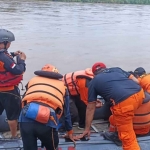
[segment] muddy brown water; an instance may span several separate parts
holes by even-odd
[[[146,70],[150,72],[149,64],[150,52],[150,6],[142,5],[127,5],[87,3],[67,3],[36,0],[11,0],[0,0],[0,28],[5,28],[15,33],[16,41],[12,43],[11,47],[9,51],[23,50],[27,56],[26,65],[27,63],[27,69],[24,78],[24,84],[34,75],[33,72],[40,69],[45,64],[50,63],[56,65],[60,72],[64,74],[65,73],[89,67],[96,61],[102,61],[109,67],[119,66],[125,70],[133,70],[139,66],[143,66]]]

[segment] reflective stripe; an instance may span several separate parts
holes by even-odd
[[[133,123],[133,125],[144,125],[145,124],[146,125],[150,123],[150,121],[146,121],[148,122],[137,123]]]
[[[63,95],[63,94],[59,89],[52,85],[43,83],[36,83],[38,84],[34,84],[29,87],[28,88],[28,89],[34,86],[39,85],[44,85],[52,87],[61,93],[62,97]]]
[[[65,87],[66,85],[69,92],[69,94],[73,96],[73,95],[77,95],[81,94],[79,92],[79,87],[77,85],[77,78],[83,78],[92,79],[94,76],[92,71],[91,68],[86,68],[88,69],[78,71],[65,74],[63,78],[63,82],[65,83]]]
[[[54,109],[55,111],[59,109],[62,110],[63,110],[64,100],[65,93],[66,91],[66,87],[65,87],[63,82],[60,80],[48,78],[39,76],[35,76],[29,81],[27,86],[27,90],[25,94],[25,95],[22,100],[22,105],[26,100],[26,103],[34,102],[35,101],[41,103],[39,102],[46,104],[50,107]]]
[[[133,116],[144,116],[150,114],[150,112],[143,114],[136,114]]]
[[[61,102],[61,103],[63,107],[63,103],[62,102],[58,97],[51,93],[45,91],[39,90],[35,91],[25,94],[28,95],[29,95],[33,93],[38,93],[39,92],[48,94],[54,97]]]
[[[71,79],[76,91],[79,96],[78,88],[77,90],[77,85],[75,84],[73,79],[74,73],[74,71],[71,76]]]

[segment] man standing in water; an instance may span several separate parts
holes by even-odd
[[[141,87],[137,84],[138,80],[132,75],[130,73],[126,72],[120,68],[106,68],[105,64],[98,62],[100,63],[95,63],[92,68],[92,70],[95,75],[94,79],[90,82],[89,86],[88,97],[88,101],[89,101],[86,112],[86,125],[85,130],[82,135],[82,136],[86,136],[90,137],[90,129],[91,123],[93,119],[94,111],[95,111],[97,95],[99,95],[103,97],[106,101],[110,102],[111,106],[111,110],[115,121],[119,137],[122,142],[123,148],[123,150],[140,150],[140,148],[137,142],[136,136],[134,131],[133,128],[133,119],[135,110],[141,105],[144,99],[144,93]],[[113,134],[110,138],[114,138]]]
[[[9,54],[7,50],[10,46],[12,41],[15,41],[15,38],[13,33],[9,31],[4,29],[0,29],[0,114],[2,113],[4,109],[5,109],[12,137],[13,138],[15,138],[17,135],[17,130],[18,120],[21,108],[21,102],[20,93],[18,87],[18,85],[22,79],[22,75],[25,71],[26,70],[25,66],[25,62],[26,56],[23,52],[19,51],[14,52],[10,54]],[[15,63],[13,57],[18,56],[17,63]]]

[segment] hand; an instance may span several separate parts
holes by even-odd
[[[76,136],[73,136],[73,134],[68,134],[70,135],[66,134],[64,135],[63,135],[60,137],[67,138],[68,138],[73,141],[76,140]]]
[[[72,135],[74,134],[70,134],[68,135],[72,142],[74,143],[74,147],[76,147],[76,143],[74,138],[76,138]]]
[[[16,56],[20,54],[22,52],[18,50],[19,51],[14,52],[15,57]]]
[[[96,104],[96,108],[101,108],[103,105],[103,103],[98,99],[97,98]]]
[[[77,136],[76,137],[77,140],[82,139],[80,138],[87,137],[89,141],[90,137],[90,130],[86,130],[83,132],[84,133]]]
[[[20,59],[25,60],[26,60],[26,56],[24,52],[21,52],[19,55]]]
[[[76,147],[76,143],[75,140],[78,140],[75,135],[74,137],[73,134],[68,134],[68,133],[62,136],[64,138],[68,138],[74,143],[74,147]]]

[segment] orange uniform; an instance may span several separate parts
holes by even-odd
[[[138,78],[139,82],[139,83],[143,89],[143,90],[148,92],[149,94],[150,92],[150,74],[145,74],[143,75]]]
[[[135,112],[133,120],[133,127],[136,135],[143,135],[147,134],[150,130],[150,100],[149,102],[142,104]],[[109,118],[110,125],[109,130],[110,132],[114,132],[117,131],[116,124],[115,126],[115,121],[113,116],[112,114]]]
[[[118,104],[111,107],[111,110],[113,114],[113,117],[115,124],[117,127],[119,137],[122,141],[123,145],[123,149],[125,150],[129,150],[131,149],[136,150],[140,150],[139,146],[138,146],[135,134],[133,128],[133,122],[132,122],[134,115],[134,113],[142,103],[143,101],[144,96],[143,94],[143,90],[141,90],[141,91],[131,96],[125,100]],[[128,134],[126,133],[130,133],[130,138],[127,137]],[[135,103],[135,99],[137,100]]]
[[[139,135],[143,135],[148,133],[150,130],[150,100],[149,102],[142,104],[135,112],[133,120],[133,126],[135,133],[135,134]],[[145,70],[142,68],[140,67],[138,68],[134,71],[138,76],[139,83],[140,85],[143,89],[143,90],[148,92],[149,94],[150,92],[150,74],[146,74]],[[110,123],[110,127],[109,130],[112,131],[116,131],[116,129],[114,119],[112,114],[109,119]],[[138,71],[143,71],[141,72]]]
[[[106,68],[106,70],[103,66],[103,69],[99,70],[98,65],[97,70],[97,74],[94,78],[89,85],[88,90],[89,90],[88,97],[88,102],[95,102],[98,95],[102,96],[105,100],[111,104],[111,109],[115,123],[115,124],[117,128],[119,138],[122,142],[123,150],[140,150],[140,148],[137,141],[135,133],[133,129],[133,120],[135,111],[139,108],[143,101],[145,97],[143,90],[140,86],[131,79],[129,79],[131,74],[125,71],[120,68]]]
[[[87,84],[88,84],[90,80],[84,79],[86,78],[77,78],[77,85],[79,88],[80,98],[87,106],[88,102],[88,88]]]

